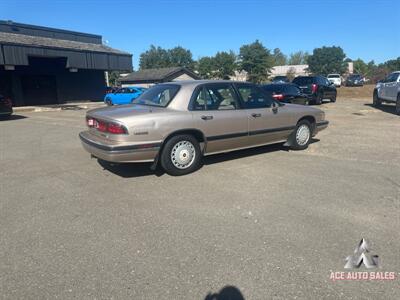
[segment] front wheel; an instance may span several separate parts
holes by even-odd
[[[169,139],[166,143],[163,149],[161,154],[160,161],[161,165],[166,172],[170,175],[175,176],[185,175],[195,171],[200,167],[201,157],[201,152],[199,144],[197,140],[191,135],[176,135]]]
[[[289,142],[290,146],[293,150],[303,150],[307,148],[310,142],[312,135],[312,127],[309,121],[305,120],[301,120],[303,121],[298,122],[296,128],[289,138]]]
[[[336,94],[329,100],[332,102],[336,102],[337,94]]]
[[[381,106],[381,100],[378,95],[378,92],[375,90],[373,94],[373,106],[377,107]]]
[[[395,110],[397,115],[400,115],[400,93],[399,95],[398,93],[396,102],[396,106]]]

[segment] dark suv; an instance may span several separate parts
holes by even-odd
[[[321,104],[324,99],[330,99],[331,102],[335,102],[337,93],[336,88],[328,79],[322,76],[299,76],[294,79],[293,83],[299,86],[301,92],[309,96],[310,98],[310,104]]]
[[[0,118],[6,118],[10,117],[13,112],[12,103],[10,99],[1,95],[0,96]]]

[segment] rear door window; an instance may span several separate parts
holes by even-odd
[[[270,97],[259,88],[257,86],[241,84],[237,84],[237,89],[242,99],[244,108],[248,109],[257,108],[262,108],[271,107],[273,101]]]
[[[194,110],[233,110],[238,108],[238,102],[235,93],[231,84],[210,84],[202,87],[195,91],[191,109]]]

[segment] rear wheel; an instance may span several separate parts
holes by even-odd
[[[332,102],[336,102],[337,94],[336,92],[335,95],[329,100]]]
[[[395,110],[397,115],[400,115],[400,94],[398,94],[397,97],[396,104],[396,108]]]
[[[307,148],[310,142],[312,135],[312,127],[309,121],[305,120],[301,120],[303,121],[298,122],[296,128],[289,138],[289,142],[290,146],[293,150],[303,150]]]
[[[377,90],[375,90],[373,94],[373,106],[377,107],[381,106],[381,102],[382,103],[380,98],[379,98]]]
[[[323,96],[321,92],[319,92],[315,101],[315,104],[320,105],[321,105],[323,100]]]
[[[199,144],[197,140],[191,135],[176,135],[169,139],[166,143],[163,149],[161,154],[160,161],[161,165],[166,172],[172,176],[176,176],[185,175],[197,170],[199,168],[201,160],[201,153]]]

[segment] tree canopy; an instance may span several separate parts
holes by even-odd
[[[243,45],[240,49],[239,59],[240,69],[246,71],[248,74],[248,80],[252,82],[259,83],[263,82],[267,80],[271,69],[273,65],[271,55],[269,50],[258,40],[252,43],[247,45]]]
[[[279,66],[286,65],[287,63],[287,58],[285,54],[283,54],[279,48],[275,48],[272,53],[272,56],[273,66]]]
[[[288,65],[298,65],[307,64],[307,59],[309,55],[307,52],[300,51],[296,51],[298,52],[291,53],[288,60]]]
[[[139,62],[140,69],[158,68],[169,67],[176,67],[180,66],[185,67],[192,69],[194,68],[194,62],[191,51],[182,47],[178,46],[174,48],[170,49],[164,49],[158,46],[151,45],[149,50],[146,51],[140,55],[140,64]]]
[[[343,74],[347,68],[347,63],[343,60],[345,60],[346,56],[342,48],[334,46],[330,47],[325,47],[325,46],[321,48],[317,48],[313,50],[313,54],[308,57],[307,62],[308,60],[309,69],[312,73],[317,74],[326,75],[330,73],[334,73]]]

